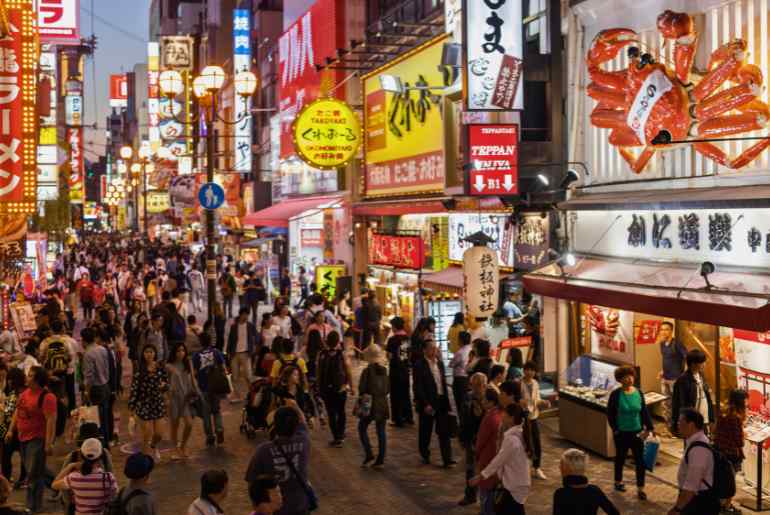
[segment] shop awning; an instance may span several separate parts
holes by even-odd
[[[564,274],[554,265],[523,275],[525,289],[535,294],[649,314],[760,332],[770,330],[770,275],[747,273],[715,272],[708,277],[713,287],[709,288],[699,273],[699,265],[645,264],[588,257],[579,257],[574,267],[564,267]]]
[[[362,216],[397,216],[409,214],[419,214],[442,213],[448,211],[442,202],[449,199],[448,197],[444,199],[418,200],[405,199],[401,200],[360,202],[353,205],[353,215]]]
[[[464,282],[463,271],[462,267],[451,266],[443,270],[426,275],[422,282],[425,288],[436,290],[462,293]]]
[[[283,200],[267,208],[245,215],[242,219],[242,225],[249,226],[288,227],[289,218],[290,219],[299,215],[306,211],[325,207],[342,201],[342,197],[338,196],[326,196],[322,197],[302,198]]]
[[[699,188],[688,188],[659,190],[644,190],[604,193],[581,193],[566,201],[559,203],[558,208],[566,210],[619,210],[652,209],[697,209],[718,208],[724,206],[735,208],[765,207],[770,206],[770,185],[754,185],[750,186]]]

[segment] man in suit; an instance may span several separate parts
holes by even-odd
[[[419,415],[419,450],[424,464],[430,464],[430,449],[431,435],[435,427],[439,440],[444,468],[448,468],[457,463],[452,458],[449,423],[450,413],[450,405],[444,365],[439,356],[438,348],[435,340],[425,340],[424,349],[424,355],[415,362],[413,370],[413,393],[417,411]]]

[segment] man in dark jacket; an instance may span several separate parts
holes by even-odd
[[[686,359],[687,369],[676,381],[673,389],[672,402],[671,433],[677,434],[677,423],[681,410],[685,408],[692,408],[703,415],[709,425],[715,422],[711,392],[702,372],[707,358],[704,352],[698,349],[688,351]]]
[[[346,415],[345,406],[348,392],[352,390],[352,373],[350,365],[345,355],[340,340],[339,334],[335,331],[329,334],[326,341],[326,348],[319,354],[317,370],[318,375],[317,382],[320,393],[327,411],[329,426],[333,439],[328,444],[333,447],[342,447],[346,431]]]
[[[431,435],[435,427],[439,440],[443,463],[444,467],[448,468],[457,463],[452,458],[452,453],[449,430],[450,402],[443,362],[439,359],[437,345],[434,340],[426,340],[424,347],[424,356],[415,362],[413,372],[413,392],[417,411],[419,415],[419,450],[424,464],[430,464],[430,447]]]
[[[250,311],[248,307],[242,307],[232,324],[228,335],[227,354],[230,364],[233,380],[233,386],[237,385],[238,379],[246,381],[246,388],[242,391],[247,392],[253,380],[252,365],[252,358],[256,353],[258,342],[258,335],[255,325],[248,320]],[[237,399],[237,394],[233,394],[233,400]]]

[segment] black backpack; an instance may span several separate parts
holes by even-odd
[[[103,514],[106,515],[127,515],[127,507],[130,500],[139,495],[147,495],[147,492],[137,489],[133,490],[130,494],[123,499],[125,487],[120,489],[115,498],[106,505]]]
[[[66,374],[68,368],[71,361],[71,357],[66,345],[63,341],[57,339],[51,342],[50,343],[47,348],[44,363],[44,367],[51,372],[55,374]]]
[[[207,374],[208,392],[215,395],[229,395],[231,392],[231,388],[224,367],[220,364],[215,364],[210,366]]]
[[[727,459],[725,455],[716,449],[712,445],[699,441],[695,441],[687,449],[685,455],[685,463],[687,463],[690,450],[696,447],[702,447],[711,451],[713,456],[713,478],[711,485],[704,480],[709,492],[718,499],[729,499],[735,496],[736,492],[735,472],[732,463]]]

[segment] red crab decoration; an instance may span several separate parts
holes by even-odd
[[[591,122],[596,127],[612,129],[609,139],[635,173],[642,171],[656,151],[671,148],[674,142],[692,140],[696,151],[724,166],[734,169],[742,168],[760,155],[770,144],[770,139],[762,139],[735,157],[730,157],[714,143],[702,140],[715,139],[765,128],[770,118],[769,106],[759,99],[763,83],[762,72],[756,65],[746,63],[747,45],[743,39],[734,39],[712,52],[706,71],[702,74],[692,70],[698,37],[691,15],[667,10],[658,16],[657,27],[664,38],[674,44],[675,70],[655,61],[649,53],[640,53],[638,34],[630,29],[617,28],[601,31],[593,41],[587,57],[588,70],[591,81],[587,89],[587,94],[598,102],[591,115]],[[615,58],[627,45],[630,62],[627,69],[616,71],[604,70],[601,65]],[[632,147],[644,147],[638,155],[631,151]],[[727,82],[730,87],[720,90]]]

